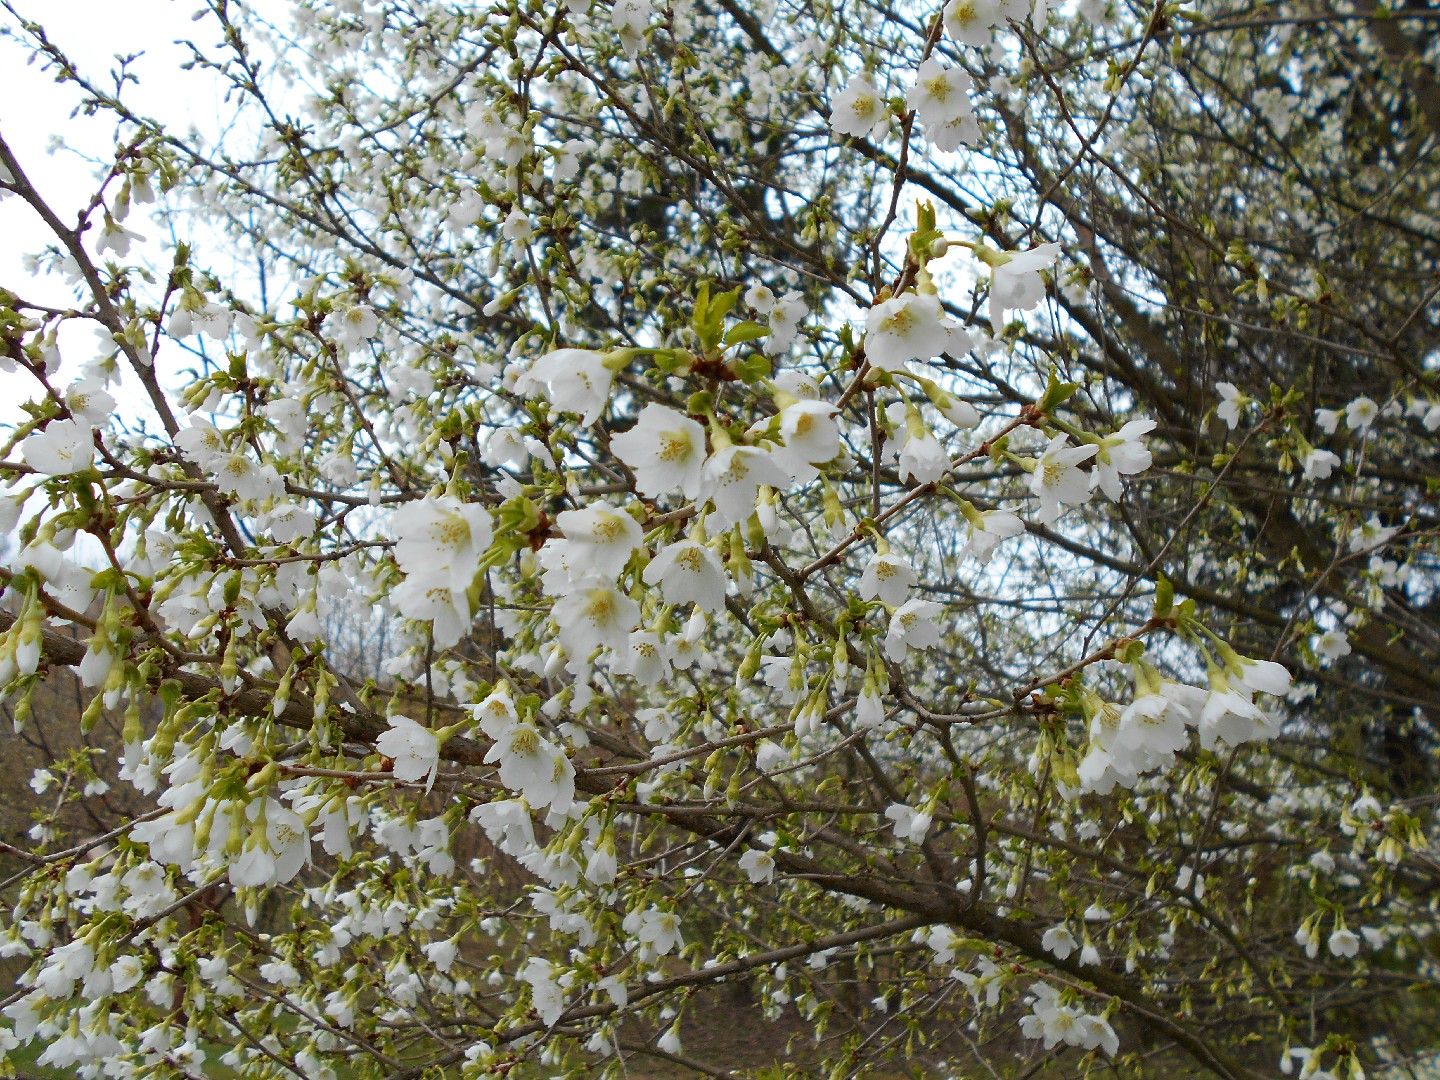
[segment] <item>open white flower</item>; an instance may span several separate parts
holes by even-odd
[[[630,430],[612,437],[611,446],[617,456],[635,473],[637,491],[649,498],[657,498],[677,489],[688,499],[698,498],[702,488],[702,473],[706,452],[705,431],[700,424],[666,405],[647,404]]]
[[[1243,685],[1232,683],[1226,671],[1217,669],[1210,672],[1210,688],[1204,699],[1196,724],[1202,747],[1212,749],[1217,739],[1232,747],[1253,741],[1267,741],[1279,732],[1278,724],[1266,712],[1253,702]]]
[[[771,452],[782,462],[806,466],[831,461],[840,451],[839,429],[834,417],[837,410],[833,404],[802,398],[787,403],[780,411],[780,431],[784,445]]]
[[[750,882],[756,884],[767,883],[773,880],[776,868],[774,856],[768,851],[757,848],[749,848],[741,856],[737,864],[739,869],[746,874]]]
[[[489,513],[483,505],[462,502],[451,496],[441,495],[428,497],[402,505],[392,517],[391,525],[396,539],[394,551],[397,563],[408,574],[445,574],[452,588],[462,593],[469,587],[493,538],[493,529]]]
[[[555,519],[564,536],[564,543],[569,549],[568,558],[570,565],[583,567],[586,572],[613,579],[619,576],[635,551],[641,544],[643,534],[639,524],[628,512],[601,501],[581,509],[562,512]],[[546,547],[553,547],[563,542],[552,540]]]
[[[896,402],[890,407],[892,411],[901,413],[898,430],[885,446],[885,456],[895,456],[901,476],[909,477],[922,484],[938,481],[949,470],[951,463],[949,454],[928,427],[918,409]]]
[[[1252,693],[1265,693],[1274,696],[1283,696],[1289,691],[1293,677],[1284,666],[1274,661],[1256,660],[1236,654],[1231,650],[1226,656],[1227,665],[1226,670],[1231,681],[1237,683]]]
[[[970,539],[962,554],[975,557],[981,564],[989,562],[997,545],[1006,538],[1021,534],[1024,530],[1024,523],[1015,513],[1003,510],[980,512],[978,521],[973,519],[969,521]]]
[[[404,783],[425,780],[427,792],[433,783],[438,767],[439,741],[435,733],[412,719],[399,714],[389,717],[390,727],[376,739],[376,750],[394,761],[393,776]]]
[[[1372,425],[1379,415],[1379,407],[1373,399],[1362,395],[1351,401],[1345,408],[1345,419],[1347,427],[1353,430],[1362,430],[1367,429]]]
[[[743,298],[745,303],[754,310],[762,314],[768,314],[773,308],[776,302],[773,292],[763,284],[754,283],[745,291]]]
[[[1221,401],[1216,410],[1217,417],[1224,421],[1232,430],[1239,424],[1241,410],[1249,404],[1252,399],[1237,388],[1233,383],[1225,382],[1220,382],[1215,385],[1221,396]]]
[[[807,307],[803,295],[792,291],[775,301],[768,314],[769,336],[762,341],[763,352],[775,357],[788,349],[798,333],[802,321],[807,313]]]
[[[897,606],[903,603],[911,586],[916,583],[917,577],[909,562],[900,556],[888,552],[883,554],[877,553],[870,558],[862,574],[858,587],[858,595],[865,600],[878,599],[888,605]]]
[[[1303,473],[1307,480],[1327,479],[1341,463],[1340,457],[1333,452],[1315,447],[1311,447],[1305,451],[1301,461]]]
[[[912,107],[923,124],[942,124],[970,110],[969,92],[972,84],[969,75],[958,69],[948,67],[935,58],[930,56],[921,64],[917,72],[916,83],[907,94],[907,103]]]
[[[691,540],[683,540],[665,546],[646,567],[642,576],[646,584],[659,586],[666,604],[694,603],[702,610],[715,613],[724,607],[726,581],[723,565],[717,555],[708,547]]]
[[[868,137],[886,122],[888,115],[888,107],[886,101],[867,77],[862,74],[851,77],[846,87],[835,99],[832,106],[830,123],[833,130],[839,134],[863,138]]]
[[[949,331],[942,323],[942,309],[938,298],[932,295],[907,292],[872,307],[867,314],[865,343],[866,357],[873,367],[892,371],[907,370],[908,361],[915,359],[929,359],[943,352],[949,341]]]
[[[1152,463],[1152,454],[1142,443],[1141,438],[1157,426],[1156,420],[1141,418],[1128,422],[1112,435],[1102,439],[1095,457],[1095,466],[1091,474],[1091,487],[1100,489],[1111,501],[1118,501],[1122,493],[1122,476],[1136,474],[1149,468]]]
[[[520,722],[513,698],[508,690],[502,687],[494,690],[484,699],[473,706],[474,715],[481,730],[492,739],[498,739]]]
[[[980,133],[969,96],[973,85],[969,75],[958,69],[948,67],[932,57],[922,63],[917,73],[917,84],[908,92],[907,102],[916,112],[927,138],[943,151],[953,151],[962,143],[972,142]]]
[[[531,988],[531,1003],[545,1025],[552,1026],[558,1022],[565,1010],[568,983],[563,986],[554,964],[542,958],[530,957],[519,973],[519,978]]]
[[[219,463],[228,452],[226,434],[202,417],[192,416],[189,421],[189,426],[178,431],[173,438],[174,445],[184,456],[208,470],[213,472]]]
[[[367,305],[355,305],[344,310],[332,312],[326,317],[323,327],[324,334],[346,351],[352,350],[378,333],[379,321],[374,309]]]
[[[284,482],[276,469],[268,463],[258,463],[242,450],[222,458],[214,472],[218,489],[243,501],[258,504],[283,496]]]
[[[1359,553],[1384,546],[1396,535],[1400,532],[1400,528],[1395,526],[1385,526],[1376,515],[1372,515],[1350,531],[1348,539],[1351,550]]]
[[[681,933],[681,920],[676,913],[652,907],[631,921],[633,916],[627,916],[624,928],[635,936],[637,940],[649,946],[659,956],[684,947]]]
[[[501,234],[513,243],[522,247],[529,242],[536,232],[533,222],[525,212],[517,207],[510,212],[504,220],[501,227]]]
[[[703,493],[715,506],[715,517],[722,528],[744,522],[755,512],[759,487],[763,484],[782,489],[789,487],[790,477],[768,452],[756,447],[732,444],[716,451],[705,463],[703,474]]]
[[[110,214],[106,213],[95,246],[96,253],[103,256],[107,250],[112,250],[122,258],[128,256],[133,241],[145,241],[145,236],[121,226]]]
[[[484,762],[492,764],[498,763],[500,782],[508,789],[522,795],[533,809],[552,805],[558,810],[565,810],[574,802],[574,767],[561,749],[543,737],[532,724],[518,724],[499,738],[487,753]]]
[[[550,352],[536,360],[529,370],[515,379],[515,392],[529,397],[544,396],[558,409],[581,414],[583,424],[590,425],[598,420],[608,400],[616,368],[607,354],[583,349],[565,348]]]
[[[105,389],[99,379],[87,378],[76,382],[65,393],[65,403],[75,420],[92,428],[98,428],[104,425],[116,406],[115,399]]]
[[[228,875],[232,885],[239,887],[281,884],[294,878],[310,859],[310,839],[304,823],[298,814],[267,798],[259,809],[265,816],[264,827],[253,830],[242,852],[228,867]]]
[[[1041,939],[1042,948],[1062,961],[1068,958],[1079,946],[1071,931],[1065,924],[1059,924],[1046,930]]]
[[[993,36],[993,28],[1001,23],[1013,18],[1023,18],[1028,10],[1028,4],[1021,5],[1017,0],[950,0],[944,10],[943,18],[945,29],[957,43],[978,47],[989,44]]]
[[[901,803],[895,803],[886,808],[885,815],[892,823],[895,836],[899,840],[919,845],[926,837],[932,822],[932,816]]]
[[[595,578],[584,582],[573,591],[557,600],[553,609],[553,616],[558,628],[558,638],[573,658],[582,659],[602,645],[614,649],[622,648],[631,630],[639,623],[640,609],[637,603],[603,579]]]
[[[22,453],[27,464],[39,472],[48,475],[71,475],[88,469],[93,462],[95,451],[92,427],[74,420],[56,420],[49,423],[43,431],[28,436],[21,444]]]
[[[953,152],[963,145],[971,145],[977,142],[981,134],[980,125],[973,112],[966,112],[942,123],[926,125],[923,129],[924,136],[941,152]]]
[[[998,335],[1004,324],[1004,312],[1009,309],[1031,310],[1044,298],[1045,284],[1039,272],[1054,263],[1060,252],[1060,245],[1056,243],[1045,243],[1027,251],[1010,254],[1006,262],[992,268],[989,304],[989,311],[992,333]]]
[[[1333,629],[1322,632],[1311,643],[1313,650],[1319,655],[1333,661],[1348,655],[1353,651],[1347,636],[1342,630]]]
[[[892,616],[884,643],[885,654],[892,660],[898,662],[904,659],[907,649],[928,649],[940,644],[940,630],[935,620],[943,609],[940,604],[924,600],[912,599],[903,604]]]
[[[615,31],[625,52],[633,59],[644,44],[644,34],[653,10],[650,0],[615,0],[612,9],[612,20]]]
[[[1360,948],[1360,939],[1355,933],[1347,928],[1342,927],[1337,929],[1329,936],[1327,944],[1332,955],[1339,957],[1350,958],[1358,955]]]
[[[1068,435],[1062,434],[1055,436],[1036,462],[1030,484],[1030,491],[1039,498],[1040,504],[1036,517],[1042,524],[1049,525],[1054,523],[1066,505],[1082,505],[1090,499],[1092,488],[1089,477],[1076,466],[1095,456],[1100,448],[1093,444],[1077,447],[1070,446]]]
[[[1123,710],[1110,751],[1118,759],[1124,754],[1134,755],[1141,772],[1182,749],[1188,740],[1187,724],[1195,718],[1174,693],[1156,692],[1138,697]]]
[[[612,672],[621,675],[629,675],[643,686],[654,686],[670,675],[671,651],[668,643],[653,631],[636,631],[631,633],[626,644],[616,650],[611,665]]]
[[[433,623],[432,633],[435,647],[444,650],[458,643],[473,617],[465,591],[455,589],[450,570],[442,568],[437,572],[411,574],[390,592],[390,599],[397,611],[404,617]]]

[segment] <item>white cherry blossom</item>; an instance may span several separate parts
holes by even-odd
[[[622,646],[639,621],[640,609],[636,602],[603,579],[594,578],[583,582],[571,592],[558,598],[553,609],[559,639],[571,656],[581,660],[599,647],[604,646],[614,649]]]
[[[978,512],[977,518],[969,518],[967,522],[970,532],[969,541],[962,554],[972,556],[983,564],[990,561],[997,547],[1004,539],[1024,533],[1024,524],[1017,514],[1005,510]]]
[[[831,111],[831,127],[836,133],[867,139],[888,121],[888,104],[866,75],[856,75],[851,78],[846,87],[834,100]]]
[[[910,599],[892,614],[884,644],[885,652],[890,659],[898,662],[904,659],[908,649],[928,649],[940,644],[940,629],[935,621],[943,609],[941,605],[930,601]]]
[[[997,334],[1003,329],[1005,311],[1010,309],[1031,310],[1044,298],[1046,288],[1039,272],[1055,262],[1060,252],[1059,243],[1045,243],[1026,251],[1008,254],[1004,262],[992,267],[989,303],[989,311],[992,333]]]
[[[1085,504],[1089,499],[1093,488],[1086,473],[1078,469],[1078,465],[1095,457],[1099,450],[1098,445],[1070,446],[1068,435],[1060,434],[1055,436],[1035,462],[1035,468],[1031,475],[1030,490],[1040,500],[1036,517],[1043,525],[1051,525],[1057,520],[1065,506]]]
[[[1143,472],[1152,465],[1151,451],[1142,444],[1141,438],[1156,428],[1157,422],[1145,417],[1128,422],[1112,435],[1101,439],[1095,458],[1095,465],[1091,473],[1091,487],[1100,489],[1111,501],[1118,501],[1122,493],[1122,477]]]
[[[352,306],[340,311],[333,312],[327,316],[323,328],[325,334],[343,350],[348,351],[375,337],[379,329],[379,320],[373,308],[364,304]]]
[[[70,475],[84,471],[92,465],[95,453],[92,430],[88,425],[72,420],[56,420],[49,423],[44,430],[29,436],[22,442],[21,449],[26,463],[38,472],[48,475]]]
[[[691,540],[681,540],[665,546],[647,566],[642,576],[645,583],[659,587],[667,604],[695,603],[700,610],[716,613],[723,608],[726,588],[724,569],[719,557],[707,546]]]
[[[702,492],[714,505],[714,517],[721,528],[744,522],[755,512],[759,488],[762,484],[783,489],[789,486],[790,477],[768,452],[757,447],[731,444],[716,451],[704,464]]]
[[[877,553],[868,560],[859,582],[858,593],[862,599],[878,599],[888,605],[897,606],[903,603],[910,589],[918,581],[915,572],[907,560],[891,552]]]
[[[934,357],[944,351],[949,341],[949,330],[941,323],[942,311],[938,297],[908,292],[875,305],[867,314],[865,346],[867,359],[873,366],[886,370],[906,370],[909,361]]]
[[[390,727],[376,739],[376,749],[393,760],[393,774],[398,781],[409,782],[425,781],[427,792],[433,783],[438,768],[439,740],[434,731],[405,716],[397,714],[389,718]]]
[[[407,574],[445,574],[454,590],[462,592],[469,587],[493,538],[493,528],[489,514],[483,505],[462,502],[450,495],[428,496],[402,505],[392,517],[391,526],[396,538],[395,559]]]
[[[564,541],[552,541],[545,546],[550,549],[562,547],[570,564],[584,568],[584,572],[612,579],[617,578],[641,543],[643,532],[635,518],[623,510],[603,501],[597,501],[582,509],[562,512],[555,519],[564,536]]]
[[[677,490],[688,499],[698,498],[702,489],[702,475],[706,454],[705,430],[700,424],[669,407],[651,403],[642,409],[634,426],[627,431],[612,437],[611,445],[618,457],[635,473],[637,490],[647,498],[658,498]]]
[[[586,349],[564,348],[546,354],[535,361],[528,370],[515,380],[515,392],[530,397],[545,396],[557,409],[581,414],[583,425],[590,426],[598,420],[608,401],[618,361],[613,361],[605,354]]]

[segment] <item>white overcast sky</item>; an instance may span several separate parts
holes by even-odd
[[[215,35],[209,24],[192,22],[197,0],[13,0],[19,13],[43,25],[53,41],[68,53],[79,69],[106,84],[117,53],[144,53],[131,68],[142,81],[126,90],[136,109],[182,126],[217,115],[213,84],[179,71],[188,53],[174,41],[190,36],[207,41]],[[0,40],[0,68],[7,88],[0,109],[0,132],[63,221],[70,222],[94,191],[94,166],[83,158],[103,158],[113,145],[114,124],[101,117],[69,116],[80,96],[73,85],[59,84],[38,63],[28,64],[25,50],[14,39]],[[34,289],[20,290],[15,283],[24,281],[21,258],[45,245],[48,235],[36,216],[16,198],[0,200],[0,282],[34,299]],[[0,23],[15,30],[13,17],[0,11]],[[53,297],[57,285],[40,286]]]
[[[11,0],[21,16],[42,24],[51,40],[67,53],[82,73],[108,87],[117,54],[141,54],[129,69],[140,81],[127,86],[125,96],[135,110],[182,132],[192,124],[207,132],[216,132],[228,113],[218,81],[208,73],[180,70],[190,51],[178,42],[187,38],[208,50],[220,37],[214,17],[192,18],[205,8],[200,0]],[[115,122],[103,116],[71,115],[81,95],[73,84],[59,84],[14,38],[0,38],[0,75],[6,91],[0,104],[0,131],[32,181],[64,222],[70,223],[95,192],[97,161],[113,161]],[[32,302],[64,307],[75,303],[75,296],[59,278],[36,279],[24,270],[24,259],[53,241],[36,214],[17,197],[0,200],[0,284]],[[63,364],[57,380],[62,386],[73,380],[92,350],[83,328],[61,337]],[[15,422],[19,395],[29,395],[33,387],[17,385],[10,393],[0,391],[0,423]],[[145,219],[145,207],[136,207],[125,225],[156,240],[161,227]],[[12,16],[0,9],[0,25],[24,38]],[[23,374],[0,374],[0,381],[29,379]],[[267,0],[265,8],[283,8],[282,0]]]

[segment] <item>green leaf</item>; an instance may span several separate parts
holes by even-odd
[[[725,317],[736,305],[741,291],[739,287],[712,297],[707,283],[702,283],[698,291],[692,322],[692,327],[700,339],[702,346],[707,352],[719,346],[724,333],[723,326]]]
[[[723,338],[723,344],[730,346],[760,339],[770,335],[769,328],[751,321],[743,321],[732,326],[725,334]]]
[[[1158,618],[1164,618],[1168,616],[1173,608],[1174,598],[1174,590],[1173,585],[1164,574],[1159,574],[1157,578],[1153,617]]]
[[[761,354],[756,354],[743,360],[737,361],[730,365],[731,369],[740,380],[748,384],[753,383],[770,376],[773,369],[769,358]]]
[[[1052,368],[1045,393],[1038,404],[1038,408],[1043,412],[1050,413],[1056,408],[1071,397],[1080,388],[1078,383],[1061,383]]]

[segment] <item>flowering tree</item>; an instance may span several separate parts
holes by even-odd
[[[764,1019],[804,1024],[786,1069],[860,1077],[905,1060],[926,1075],[1098,1068],[1353,1077],[1433,1041],[1437,651],[1436,145],[1440,107],[1429,13],[1284,4],[1030,6],[1011,0],[892,6],[696,0],[484,5],[297,0],[282,32],[234,0],[209,0],[192,65],[226,81],[238,120],[216,145],[142,115],[9,6],[13,35],[117,128],[116,150],[80,213],[53,204],[0,134],[0,192],[40,215],[55,237],[35,268],[73,283],[73,307],[42,306],[16,281],[0,294],[4,363],[26,415],[6,437],[1,676],[15,728],[59,724],[32,696],[62,666],[89,688],[74,750],[45,765],[30,835],[8,839],[3,945],[18,974],[0,1046],[84,1076],[622,1076],[655,1058],[713,1077],[746,1068],[686,1044],[716,985],[743,983]],[[142,203],[180,240],[146,240]]]

